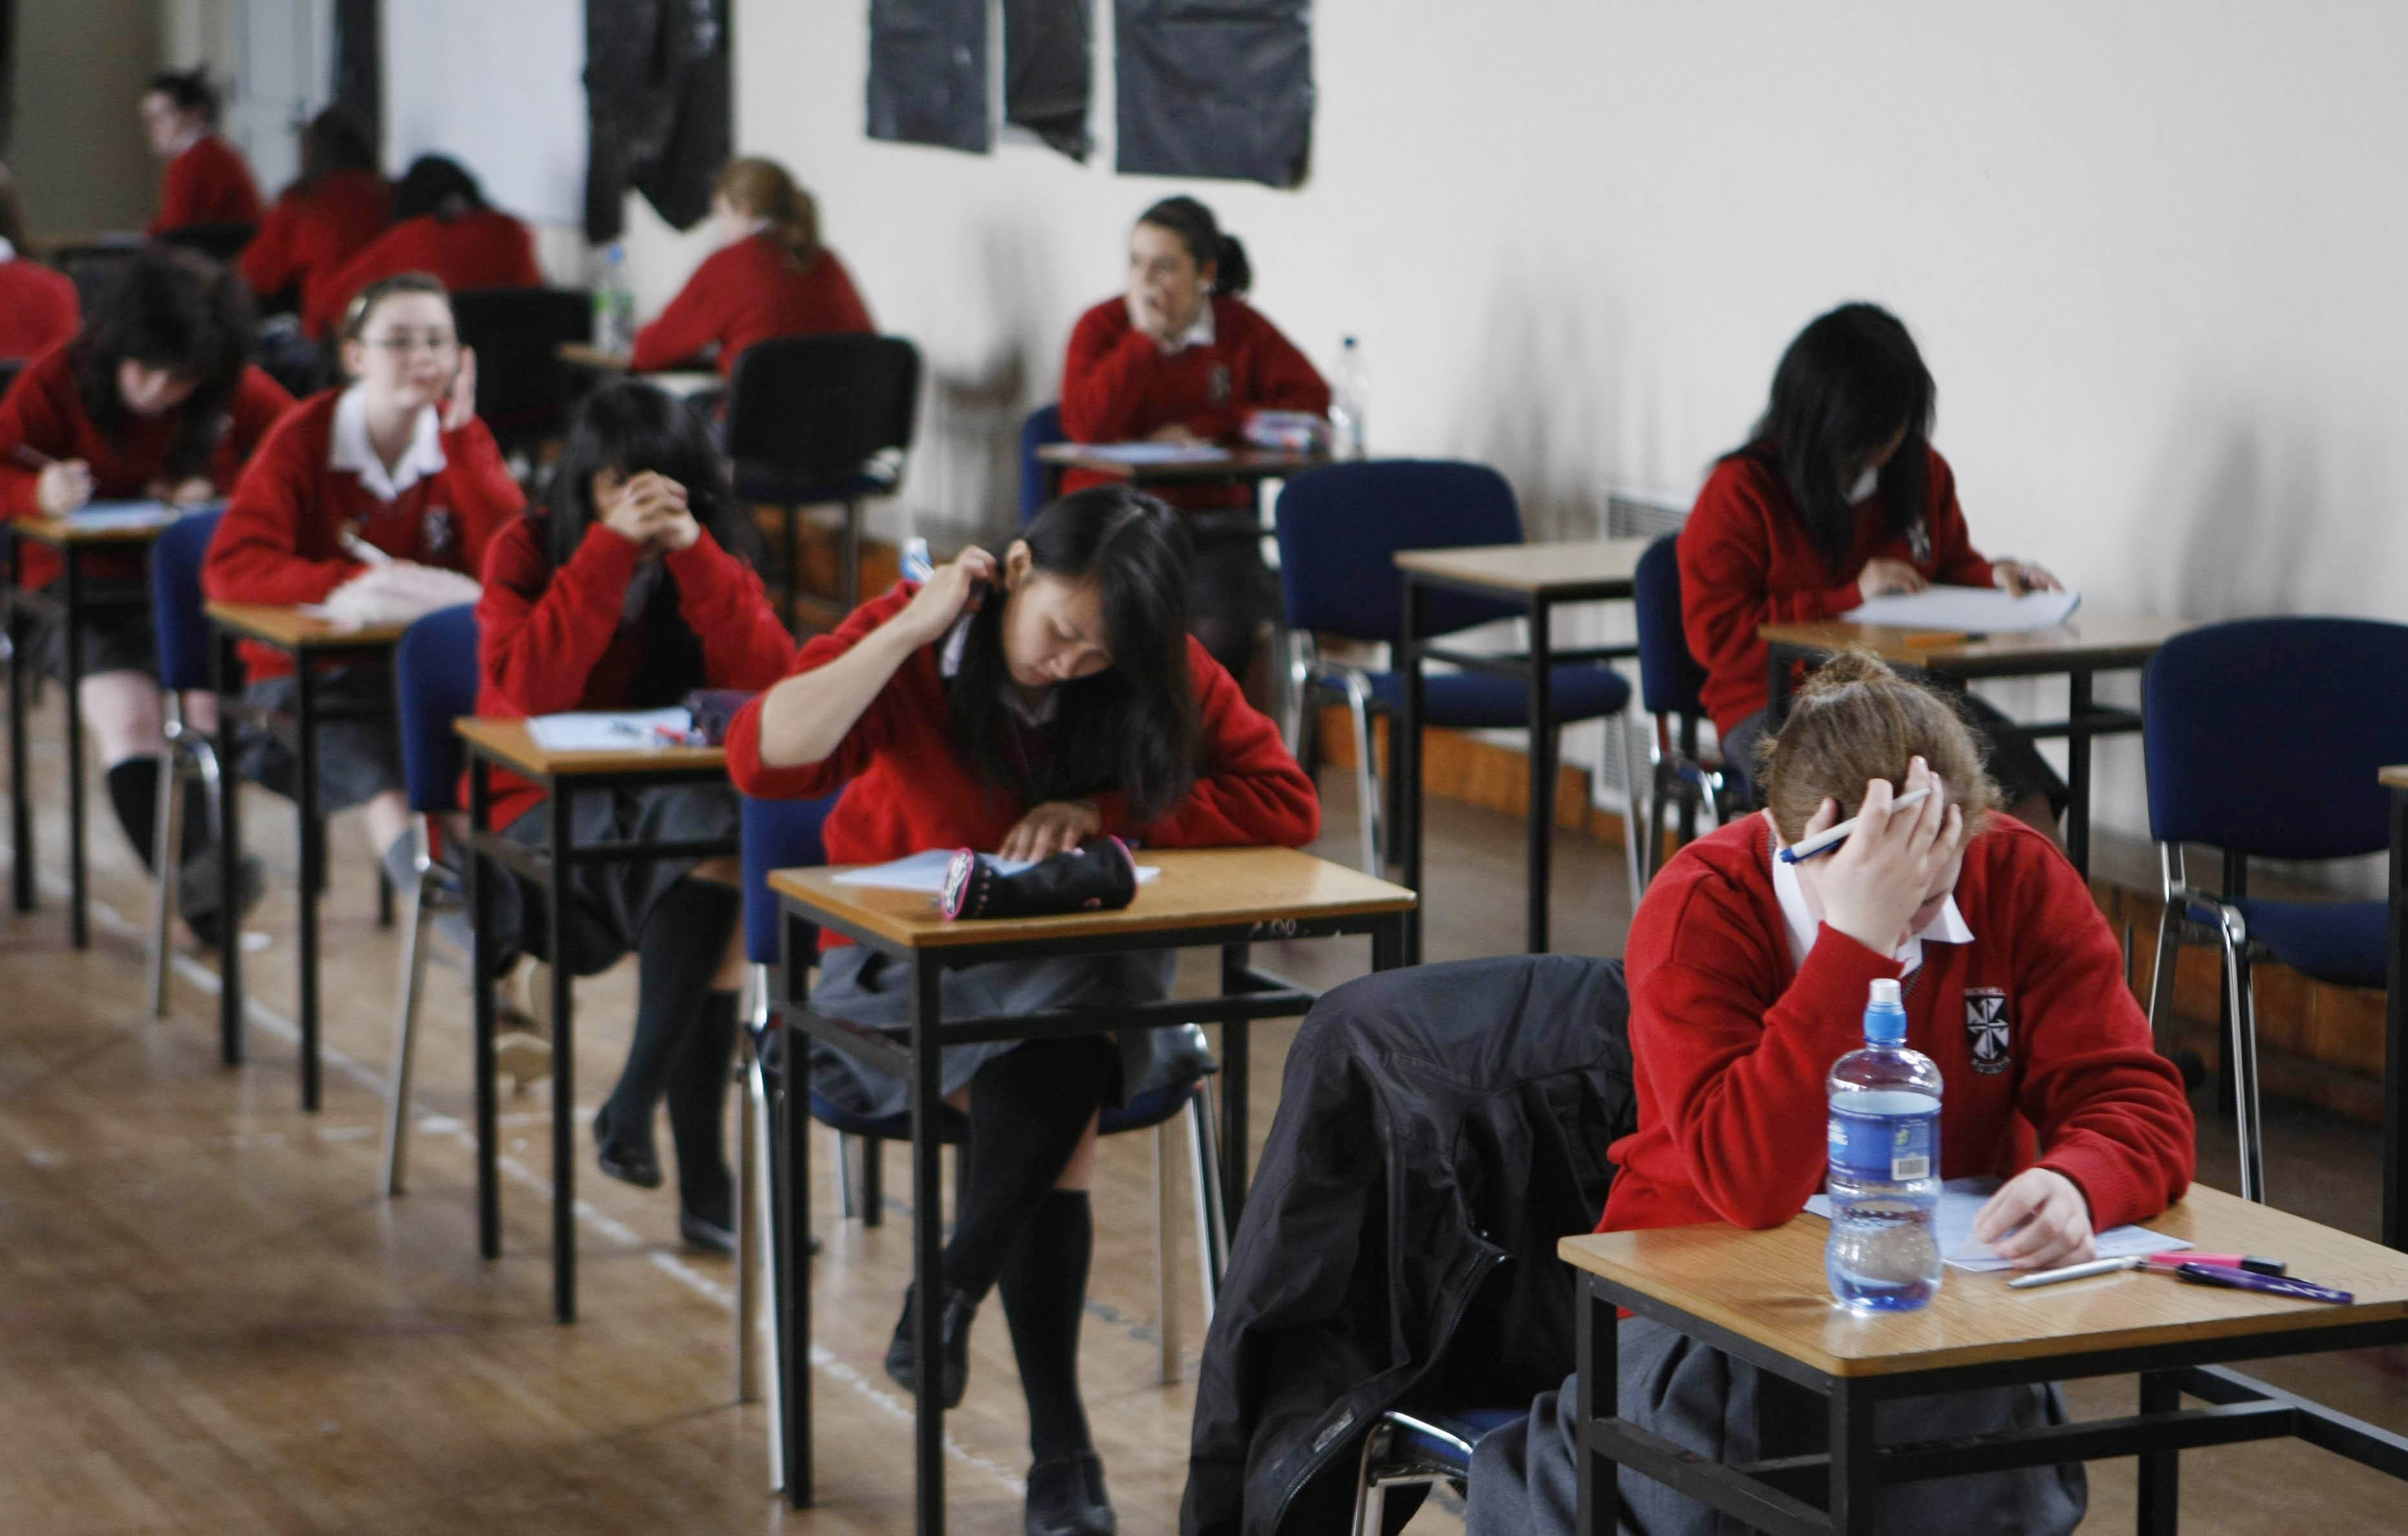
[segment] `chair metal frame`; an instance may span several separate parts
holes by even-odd
[[[146,954],[147,996],[150,1017],[164,1018],[167,1011],[170,934],[179,913],[180,868],[183,846],[183,788],[189,778],[196,773],[208,788],[212,817],[218,801],[220,766],[211,733],[195,729],[185,721],[180,693],[165,691],[164,730],[166,746],[158,783],[154,827],[152,911]],[[226,920],[239,921],[239,913],[229,913]]]
[[[1367,1434],[1359,1467],[1356,1501],[1350,1529],[1357,1536],[1383,1536],[1385,1492],[1394,1487],[1463,1482],[1468,1475],[1474,1446],[1454,1432],[1403,1410],[1386,1410]],[[1430,1436],[1460,1454],[1461,1462],[1453,1465],[1425,1455],[1405,1455],[1397,1450],[1399,1430]]]
[[[2249,939],[2245,915],[2227,898],[2239,896],[2246,863],[2237,854],[2226,854],[2226,891],[2214,893],[2192,885],[2187,878],[2186,851],[2180,843],[2158,843],[2162,904],[2148,1014],[2153,1035],[2161,1041],[2172,1017],[2175,975],[2181,946],[2210,926],[2220,950],[2226,1015],[2226,1044],[2236,1118],[2242,1199],[2266,1203],[2257,1033],[2250,968],[2259,953]],[[2205,908],[2214,915],[2213,925],[2195,922],[2190,915],[2194,908]]]

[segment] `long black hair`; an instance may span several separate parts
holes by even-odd
[[[585,399],[572,423],[537,516],[543,523],[543,548],[553,571],[571,560],[595,520],[591,485],[597,475],[611,471],[627,478],[651,470],[684,486],[690,511],[724,550],[758,566],[758,537],[733,495],[724,457],[712,441],[707,422],[685,402],[649,383],[630,379],[603,387]],[[651,562],[638,573],[642,606],[636,619],[647,634],[629,704],[638,707],[672,704],[706,680],[702,645],[680,611],[676,584],[660,579],[657,565]]]
[[[1903,437],[1879,475],[1887,536],[1903,534],[1925,512],[1928,476],[1928,442],[1936,404],[1935,384],[1905,326],[1891,313],[1870,303],[1850,303],[1816,318],[1792,341],[1777,367],[1767,409],[1748,443],[1729,456],[1753,458],[1773,469],[1789,492],[1810,538],[1837,578],[1842,577],[1856,538],[1856,514],[1848,500],[1849,480],[1895,436]]]
[[[429,214],[446,222],[489,208],[478,182],[466,167],[447,156],[424,155],[412,162],[395,187],[390,214],[393,223]]]
[[[300,172],[296,185],[313,186],[330,175],[344,171],[377,171],[379,167],[373,134],[357,116],[343,107],[330,107],[316,114],[304,130],[300,141]]]
[[[1168,812],[1184,797],[1197,772],[1199,725],[1188,657],[1188,540],[1182,523],[1161,500],[1125,486],[1103,486],[1066,495],[1040,512],[1023,532],[1034,570],[1068,581],[1096,582],[1111,665],[1092,676],[1054,684],[1055,710],[1040,752],[1026,757],[1006,692],[1012,687],[1000,632],[1006,601],[993,595],[973,615],[949,705],[954,746],[982,780],[1014,792],[1025,806],[1117,790],[1126,797],[1132,823],[1142,824]]]
[[[113,277],[71,345],[79,393],[85,413],[105,437],[119,441],[129,416],[117,384],[120,366],[127,360],[193,378],[197,387],[176,409],[178,424],[161,470],[171,481],[203,473],[229,416],[232,403],[251,353],[256,321],[249,289],[231,270],[190,251],[153,245],[140,251]]]
[[[1179,195],[1160,200],[1139,216],[1138,223],[1162,228],[1179,237],[1197,265],[1218,264],[1211,285],[1212,293],[1231,296],[1242,296],[1250,290],[1253,275],[1247,254],[1237,237],[1222,230],[1210,208],[1191,196]]]

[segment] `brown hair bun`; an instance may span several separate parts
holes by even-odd
[[[1921,755],[1962,812],[1969,837],[2002,801],[1986,770],[1982,744],[1955,700],[1898,672],[1870,651],[1852,650],[1837,653],[1816,669],[1799,690],[1777,736],[1767,739],[1753,774],[1784,842],[1798,842],[1826,797],[1838,800],[1842,819],[1855,815],[1868,782],[1879,778],[1901,788],[1912,758]]]

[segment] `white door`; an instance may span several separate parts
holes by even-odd
[[[297,132],[330,100],[333,40],[333,0],[217,0],[223,7],[219,40],[225,52],[220,69],[228,89],[222,131],[244,151],[264,195],[271,200],[299,173]]]

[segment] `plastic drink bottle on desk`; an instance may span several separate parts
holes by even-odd
[[[1841,1056],[1828,1074],[1828,1183],[1832,1216],[1827,1249],[1827,1275],[1834,1299],[1859,1312],[1904,1311],[1922,1307],[1939,1291],[1943,1265],[1934,1224],[1942,1179],[1939,1157],[1939,1124],[1943,1083],[1934,1062],[1904,1045],[1907,1023],[1898,981],[1875,980],[1864,1018],[1866,1047]]]
[[[1333,441],[1331,451],[1339,459],[1358,460],[1366,456],[1369,381],[1362,348],[1354,336],[1345,337],[1332,388],[1330,416]]]
[[[632,349],[635,332],[633,291],[627,277],[624,245],[613,241],[602,252],[601,273],[593,289],[594,316],[593,344],[601,351],[623,354]]]

